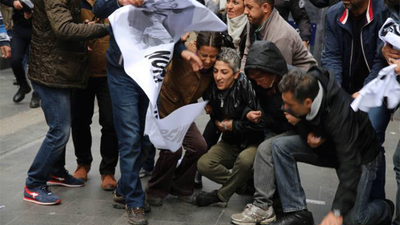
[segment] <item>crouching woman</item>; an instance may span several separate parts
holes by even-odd
[[[227,202],[234,193],[245,194],[247,187],[247,181],[252,178],[252,168],[258,144],[263,140],[263,128],[259,126],[260,123],[250,122],[247,118],[246,112],[253,111],[259,111],[261,114],[261,108],[256,97],[251,83],[245,75],[240,72],[240,58],[234,49],[227,48],[223,48],[221,53],[217,56],[217,60],[214,65],[213,73],[215,82],[208,90],[204,97],[209,100],[208,104],[211,108],[211,119],[214,121],[215,125],[223,134],[220,142],[215,145],[204,155],[199,160],[197,166],[199,172],[204,176],[213,181],[223,185],[219,190],[215,190],[209,193],[205,192],[199,192],[195,197],[195,203],[200,206],[205,206],[219,202]]]

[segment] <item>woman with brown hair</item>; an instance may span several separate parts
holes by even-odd
[[[165,117],[180,107],[196,102],[213,81],[212,71],[216,58],[220,51],[223,43],[221,34],[213,32],[200,32],[197,36],[195,53],[188,50],[181,51],[175,51],[172,61],[168,67],[166,75],[160,92],[159,103],[159,110],[161,118]],[[194,121],[189,128],[182,144],[185,150],[185,154],[181,162],[177,168],[177,164],[182,155],[182,148],[175,152],[172,152],[166,149],[161,150],[152,175],[148,183],[146,190],[147,201],[150,205],[157,206],[161,205],[164,198],[169,194],[181,197],[185,200],[189,200],[194,190],[194,179],[197,161],[207,150],[207,145]],[[197,58],[201,60],[203,66],[197,71],[194,70],[189,62],[181,58]]]

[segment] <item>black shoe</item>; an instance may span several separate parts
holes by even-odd
[[[146,199],[145,200],[149,205],[154,206],[162,206],[163,202],[163,198],[155,196],[146,195]]]
[[[314,221],[313,218],[312,213],[306,210],[303,210],[299,211],[293,212],[285,215],[280,219],[276,221],[269,224],[270,225],[314,225]]]
[[[117,193],[116,189],[113,193],[113,198],[114,202],[120,203],[121,204],[125,204],[125,197]]]
[[[393,202],[391,200],[387,199],[383,200],[390,206],[391,211],[390,218],[389,218],[386,220],[378,224],[379,225],[391,225],[392,223],[392,218],[394,214],[395,210],[395,206]]]
[[[194,197],[194,201],[193,202],[197,205],[201,207],[203,206],[207,206],[212,204],[222,202],[222,200],[218,197],[217,190],[215,190],[211,192],[205,192],[201,191],[197,193]]]
[[[203,185],[202,182],[195,182],[194,184],[194,188],[197,189],[202,189]]]
[[[129,224],[138,225],[146,225],[148,224],[147,219],[145,215],[144,209],[142,208],[129,208],[128,210],[127,208],[128,220]]]
[[[27,82],[26,84],[24,84],[20,85],[20,86],[16,94],[14,95],[13,100],[15,103],[19,103],[20,102],[25,98],[25,94],[29,93],[31,90],[31,88]]]
[[[30,108],[36,108],[40,107],[40,97],[38,93],[34,91],[32,94],[32,96],[30,104]]]
[[[113,204],[113,207],[119,209],[124,209],[126,208],[125,201],[125,197],[117,193],[116,189],[113,193],[113,198],[114,202],[118,203],[120,204]],[[151,211],[151,207],[145,200],[143,208],[145,213],[147,213]]]

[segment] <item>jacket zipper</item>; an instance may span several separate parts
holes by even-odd
[[[364,49],[362,35],[363,29],[366,25],[370,24],[368,23],[364,25],[361,30],[360,35],[361,45],[363,56],[364,59],[367,66],[369,72],[371,72],[371,70],[369,66],[368,62],[366,58]]]
[[[352,87],[352,83],[351,81],[353,76],[352,67],[353,50],[353,44],[354,40],[352,38],[351,49],[350,64],[349,72],[350,72],[349,88],[351,91]]]

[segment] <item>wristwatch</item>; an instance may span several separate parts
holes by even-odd
[[[340,217],[341,215],[341,213],[339,209],[333,209],[334,216],[336,217]]]

